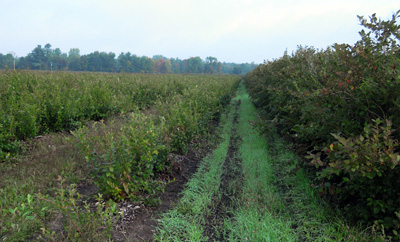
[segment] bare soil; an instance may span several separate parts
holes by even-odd
[[[79,181],[76,187],[77,191],[86,202],[92,205],[96,203],[94,197],[98,194],[99,188],[89,179],[83,179],[89,175],[84,166],[85,163],[76,146],[68,138],[74,138],[67,133],[62,133],[39,136],[33,139],[25,144],[26,149],[23,158],[16,164],[0,170],[0,175],[5,172],[11,177],[25,179],[31,176],[35,176],[36,187],[42,192],[47,192],[50,184],[56,184],[59,180],[63,170],[67,172],[66,176],[73,176]],[[169,184],[165,187],[165,192],[160,195],[161,204],[157,206],[153,207],[146,206],[142,203],[138,203],[127,201],[120,202],[117,207],[124,215],[116,224],[112,232],[112,241],[152,241],[157,223],[157,219],[177,202],[186,183],[196,171],[200,162],[209,152],[215,148],[213,142],[209,140],[204,139],[202,140],[195,140],[189,145],[187,153],[183,155],[170,153],[168,158],[175,164],[173,172],[164,180],[170,180]],[[53,214],[52,218],[46,222],[46,227],[50,230],[60,235],[64,234],[63,224],[65,219],[61,214]],[[107,129],[117,130],[124,123],[124,119],[117,117],[112,123],[112,125],[106,125]],[[218,124],[217,120],[213,120],[210,124],[211,133],[213,133]],[[37,232],[29,241],[38,241],[41,233]],[[8,185],[11,180],[3,181],[0,180],[0,187]],[[99,133],[95,132],[89,135],[99,135]],[[21,171],[20,164],[25,168]]]
[[[161,214],[170,209],[178,200],[186,182],[190,179],[193,173],[195,173],[200,162],[213,147],[204,140],[196,142],[204,142],[201,148],[194,148],[194,145],[188,149],[187,155],[170,154],[169,159],[173,159],[178,165],[174,168],[173,176],[175,181],[170,183],[166,186],[165,191],[160,197],[161,201],[161,205],[154,207],[147,207],[142,204],[137,204],[127,201],[123,202],[119,204],[119,209],[124,212],[124,216],[117,224],[113,233],[113,241],[130,241],[134,242],[139,241],[152,241],[153,236],[157,223],[157,219],[161,218]]]
[[[112,241],[127,241],[131,242],[142,241],[152,241],[157,223],[157,219],[161,218],[161,215],[173,206],[177,202],[186,183],[196,171],[200,162],[210,151],[214,149],[213,144],[207,140],[197,140],[192,142],[186,155],[170,153],[168,159],[175,162],[173,173],[167,178],[171,181],[165,188],[165,192],[160,195],[161,204],[154,207],[146,206],[142,203],[137,203],[129,201],[123,201],[118,204],[118,209],[123,213],[123,217],[119,219],[113,229],[112,236]],[[90,180],[86,179],[77,184],[77,191],[85,201],[95,207],[96,202],[95,197],[99,191],[98,187]],[[53,218],[47,222],[47,228],[51,231],[53,231],[60,235],[64,233],[63,223],[65,219],[61,214],[54,214]],[[30,239],[36,242],[39,237],[39,232]],[[50,139],[47,143],[53,143],[55,141]],[[46,143],[45,147],[50,149],[50,146]],[[47,136],[40,139],[49,139]],[[59,143],[55,146],[59,149]]]

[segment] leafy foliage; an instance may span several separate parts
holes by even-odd
[[[397,178],[400,174],[399,164],[400,156],[398,152],[399,142],[392,137],[393,129],[391,129],[392,123],[388,120],[384,126],[382,120],[374,120],[374,124],[369,124],[365,126],[363,133],[356,137],[345,138],[335,134],[331,134],[338,140],[322,151],[327,155],[327,164],[320,159],[321,152],[316,155],[310,154],[313,164],[324,168],[318,175],[320,180],[325,181],[318,187],[320,192],[327,192],[333,194],[337,194],[341,201],[352,206],[348,206],[348,212],[359,217],[366,222],[375,220],[382,224],[387,228],[393,228],[397,230],[400,228],[400,220],[396,217],[390,219],[386,214],[391,214],[395,215],[399,212],[397,204],[400,204],[400,198],[398,195],[400,191],[400,184]]]
[[[74,133],[78,138],[81,147],[85,154],[85,157],[90,166],[95,181],[105,196],[113,198],[118,201],[128,198],[133,199],[140,199],[143,194],[152,194],[162,187],[157,187],[158,183],[153,180],[155,173],[164,169],[164,162],[166,159],[166,147],[161,144],[160,133],[162,127],[156,127],[150,118],[138,113],[132,114],[127,125],[123,126],[119,132],[112,132],[106,131],[105,135],[101,136],[89,136],[89,128],[83,128]],[[102,130],[105,130],[105,124],[102,123]]]
[[[86,201],[82,201],[81,195],[76,190],[76,185],[74,184],[67,187],[63,184],[64,180],[60,179],[60,186],[57,190],[55,198],[50,198],[41,194],[37,195],[37,199],[46,202],[49,207],[56,210],[56,213],[64,217],[63,223],[64,233],[57,233],[45,227],[41,227],[42,235],[38,237],[43,240],[60,241],[87,241],[110,240],[113,225],[120,215],[117,208],[117,204],[111,200],[105,201],[100,194],[96,197],[96,202],[94,206]]]
[[[17,72],[8,71],[0,73],[0,128],[0,162],[10,157],[18,151],[18,141],[34,137],[38,135],[50,132],[76,129],[89,120],[100,120],[115,114],[130,112],[136,109],[145,109],[159,102],[163,103],[174,96],[183,94],[184,90],[190,88],[191,85],[196,85],[207,77],[195,76],[190,77],[173,75],[137,75],[121,74],[117,75],[86,73],[59,73]],[[211,82],[226,81],[232,81],[238,77],[210,76]]]
[[[297,51],[290,56],[286,53],[282,58],[265,63],[246,75],[246,84],[255,104],[265,110],[273,119],[265,123],[266,128],[272,124],[278,126],[281,132],[296,141],[301,152],[308,153],[308,157],[317,168],[320,192],[329,195],[335,195],[339,202],[348,207],[351,214],[369,223],[376,221],[387,229],[394,229],[394,235],[399,225],[395,209],[400,206],[398,187],[396,180],[399,170],[397,160],[400,120],[399,94],[400,90],[400,75],[398,67],[400,60],[399,32],[400,26],[397,22],[400,12],[399,10],[391,20],[379,20],[374,13],[368,20],[363,17],[359,17],[361,24],[367,29],[360,32],[361,40],[353,45],[336,44],[325,50],[318,50],[308,47],[299,47]],[[387,120],[384,126],[382,120]]]
[[[116,201],[124,199],[138,200],[152,206],[159,202],[158,195],[166,183],[172,178],[169,173],[177,162],[168,156],[168,152],[185,152],[189,143],[200,136],[207,133],[210,121],[217,120],[224,107],[231,98],[239,80],[239,76],[183,75],[147,75],[44,72],[17,72],[5,71],[0,73],[0,163],[1,170],[0,189],[0,239],[8,241],[34,240],[41,236],[43,240],[64,241],[68,240],[103,241],[110,240],[111,232],[118,217],[116,204],[108,199]],[[98,185],[99,190],[108,201],[99,198],[96,204],[85,195],[79,195],[78,190],[83,188],[70,183],[80,183],[83,179],[92,189],[92,181]],[[40,137],[35,136],[50,132],[69,130],[75,137],[63,133]],[[20,143],[27,150],[22,156],[12,157],[18,152]],[[87,174],[92,174],[92,180],[87,180]],[[74,143],[80,148],[75,150]],[[55,187],[60,182],[61,188]]]
[[[117,131],[108,131],[105,123],[95,124],[93,128],[84,127],[72,133],[78,138],[78,145],[83,153],[90,167],[94,180],[104,195],[118,201],[125,199],[139,200],[151,204],[157,202],[156,196],[165,184],[158,179],[158,174],[170,171],[173,161],[167,161],[167,152],[186,152],[187,145],[195,138],[208,132],[208,123],[218,116],[226,103],[227,96],[231,96],[236,87],[237,78],[227,77],[220,77],[216,79],[207,77],[189,88],[188,83],[176,85],[177,90],[173,91],[173,95],[164,102],[160,100],[148,113],[137,110],[129,115],[127,124]]]

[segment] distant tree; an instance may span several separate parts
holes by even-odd
[[[148,73],[152,73],[153,71],[154,63],[153,59],[149,58],[145,56],[142,56],[139,60],[139,64],[141,68],[140,67],[141,72]]]
[[[80,58],[80,52],[79,48],[71,48],[68,54],[68,66],[69,70],[74,71],[79,71],[83,70],[81,65]]]
[[[229,63],[220,63],[216,57],[208,56],[204,61],[199,57],[193,57],[183,60],[176,58],[168,58],[162,55],[155,55],[151,58],[144,56],[137,56],[129,52],[120,54],[117,59],[115,54],[111,52],[109,53],[96,51],[86,55],[81,55],[79,48],[71,48],[68,53],[63,53],[59,48],[53,49],[49,43],[42,48],[41,44],[34,48],[27,56],[18,58],[11,54],[4,55],[0,53],[0,69],[9,68],[13,68],[14,60],[16,60],[15,64],[17,69],[50,70],[50,64],[51,62],[53,70],[88,71],[115,72],[132,72],[137,73],[141,72],[146,73],[192,73],[229,74],[233,73],[238,74],[245,74],[249,71],[253,70],[257,65],[253,63],[245,63],[241,64]]]
[[[239,65],[235,65],[233,69],[232,74],[241,75],[242,73],[242,69]]]
[[[61,50],[58,48],[56,48],[53,52],[55,56],[61,56],[62,54]]]
[[[28,54],[27,58],[28,66],[30,66],[31,69],[36,70],[46,70],[47,62],[47,58],[45,54],[45,50],[40,46],[42,45],[37,45],[37,46],[32,52]]]
[[[14,63],[14,58],[13,54],[10,53],[6,55],[0,54],[0,69],[13,69]]]
[[[69,58],[74,58],[78,57],[79,59],[80,55],[80,51],[79,48],[72,48],[69,50],[68,57]]]
[[[51,44],[49,43],[47,43],[44,48],[44,54],[46,58],[46,69],[49,70],[52,62],[53,62],[53,58],[54,54],[53,50],[51,48]]]
[[[222,65],[222,73],[225,74],[232,74],[233,70],[235,64],[233,63],[229,63],[223,62]]]
[[[171,71],[172,66],[170,60],[168,59],[165,60],[161,58],[156,61],[155,59],[154,62],[154,68],[153,66],[154,73],[161,73],[165,74],[166,73],[170,73]]]
[[[30,65],[29,61],[27,57],[21,57],[18,60],[17,64],[16,62],[16,68],[19,69],[30,69]]]
[[[132,65],[132,71],[136,73],[138,73],[142,72],[141,59],[141,58],[136,55],[131,55],[130,61]]]
[[[222,73],[227,74],[240,74],[244,75],[248,72],[252,70],[258,66],[253,62],[251,63],[244,63],[240,64],[232,63],[228,63],[224,62],[223,64],[222,62]]]
[[[168,58],[162,55],[154,55],[152,59],[155,61],[157,61],[161,59],[165,60],[169,59]]]
[[[164,63],[165,67],[166,73],[170,73],[172,70],[172,64],[170,60],[168,59],[166,59]]]
[[[118,70],[121,72],[133,72],[134,68],[131,61],[131,54],[132,53],[128,52],[126,54],[122,52],[118,57],[117,59],[118,65]]]
[[[0,69],[6,69],[9,67],[5,64],[3,63],[5,62],[4,59],[5,59],[3,54],[0,53]]]
[[[155,63],[151,62],[152,66],[150,71],[149,66],[146,66],[150,64],[150,63],[147,59],[147,57],[143,58],[144,57],[139,57],[129,52],[125,53],[122,52],[118,57],[116,61],[118,68],[116,68],[116,71],[127,72],[132,72],[137,73],[144,72],[144,67],[147,71],[145,72],[153,72],[154,64]]]
[[[53,70],[65,70],[68,64],[67,62],[67,58],[65,58],[66,55],[64,54],[63,56],[63,54],[59,48],[56,48],[53,52],[53,53],[51,61],[53,64]]]
[[[86,55],[82,55],[84,56],[81,56],[79,62],[80,62],[81,70],[84,71],[89,71],[88,66],[88,60]]]
[[[221,62],[218,62],[217,67],[217,72],[218,74],[222,74],[222,68],[223,66]]]
[[[182,62],[181,67],[182,73],[189,73],[189,59],[184,59]]]
[[[203,71],[203,62],[201,58],[199,57],[192,57],[187,60],[187,67],[185,68],[185,72],[190,73],[202,73]]]
[[[169,61],[170,59],[171,67],[171,71],[174,73],[181,73],[182,69],[181,67],[182,65],[182,60],[181,60],[178,58],[170,58]]]
[[[253,62],[251,63],[244,63],[240,64],[242,71],[243,76],[245,74],[248,72],[249,72],[256,68],[258,66]]]
[[[97,72],[100,71],[101,67],[100,58],[100,52],[98,51],[96,51],[87,55],[88,65],[88,67],[87,67],[89,71]]]
[[[100,57],[100,52],[98,51],[94,51],[96,52],[91,53],[87,55],[86,54],[87,64],[87,70],[90,71],[97,72],[102,71],[102,65]]]
[[[207,58],[210,58],[208,57],[207,56],[206,61],[204,65],[204,73],[212,74],[213,73],[213,69],[211,65],[208,61]]]
[[[108,53],[104,52],[100,52],[99,59],[100,57],[100,70],[98,71],[107,72],[114,72],[115,66],[115,53],[111,52]]]
[[[165,61],[161,58],[157,59],[159,60],[154,59],[154,56],[153,58],[154,63],[153,66],[153,72],[156,73],[165,73]]]
[[[204,73],[215,74],[221,74],[222,72],[222,63],[219,62],[217,58],[209,56],[209,57],[206,58],[204,66]]]

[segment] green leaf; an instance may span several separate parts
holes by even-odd
[[[34,220],[35,218],[35,216],[28,216],[24,219],[30,220]]]
[[[129,194],[129,190],[128,185],[127,183],[122,183],[124,190],[127,194]]]
[[[30,206],[33,200],[32,196],[29,194],[27,196],[28,205]]]

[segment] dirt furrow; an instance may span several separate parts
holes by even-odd
[[[211,241],[223,241],[226,236],[222,226],[225,220],[232,217],[232,211],[236,208],[235,199],[241,191],[242,171],[241,160],[238,156],[238,151],[241,140],[237,132],[238,118],[239,120],[238,110],[241,103],[240,100],[235,103],[235,112],[233,118],[233,124],[226,158],[223,165],[220,186],[218,192],[213,199],[213,204],[210,208],[212,211],[206,219],[207,223],[206,227],[204,231],[210,242]]]

